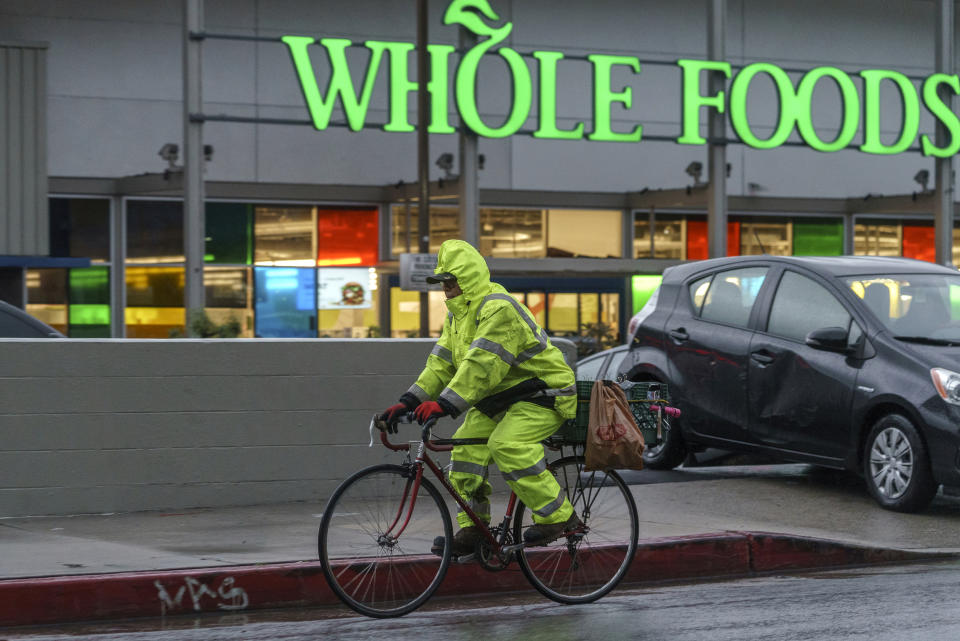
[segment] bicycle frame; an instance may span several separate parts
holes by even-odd
[[[415,506],[425,466],[430,469],[439,482],[471,520],[474,525],[478,527],[494,553],[501,554],[508,532],[508,527],[516,508],[517,496],[512,490],[510,493],[507,508],[500,534],[500,540],[494,537],[488,525],[480,519],[474,511],[451,485],[441,467],[428,455],[427,450],[442,452],[451,451],[455,445],[471,445],[486,444],[487,439],[440,439],[432,440],[430,430],[435,422],[435,418],[424,425],[414,461],[415,474],[412,485],[406,488],[396,515],[393,522],[384,535],[389,536],[394,540],[398,539],[407,525]],[[410,451],[412,443],[400,444],[392,443],[389,439],[386,431],[381,431],[381,444],[394,451]],[[404,515],[406,509],[404,523],[395,534],[391,532]]]

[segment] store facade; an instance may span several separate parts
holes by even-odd
[[[936,260],[933,180],[938,156],[955,154],[950,133],[960,128],[951,108],[950,81],[936,79],[937,1],[809,2],[726,1],[723,61],[707,61],[708,1],[577,3],[495,0],[491,2],[429,2],[432,84],[430,247],[465,234],[458,187],[461,121],[479,134],[479,202],[472,231],[497,280],[524,301],[553,335],[575,335],[601,323],[617,337],[652,291],[665,266],[710,256],[708,115],[724,105],[726,169],[725,254],[874,254]],[[399,255],[417,251],[416,122],[414,2],[204,1],[203,141],[211,147],[206,166],[204,284],[206,312],[216,322],[237,319],[242,337],[409,336],[419,332],[420,295],[400,288]],[[87,7],[0,1],[0,38],[48,42],[48,144],[50,258],[89,258],[87,267],[26,267],[26,309],[73,337],[166,337],[184,328],[183,167],[170,146],[182,141],[182,3],[109,1]],[[437,334],[444,314],[440,292],[429,293],[430,333]],[[710,71],[726,75],[725,99],[717,100],[705,80]],[[481,43],[458,51],[461,31],[469,28]],[[947,138],[933,136],[939,122]]]

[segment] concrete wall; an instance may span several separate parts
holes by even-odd
[[[0,339],[0,516],[94,513],[326,499],[338,482],[357,469],[379,461],[397,462],[401,457],[380,446],[367,448],[370,416],[390,404],[414,381],[435,341],[430,339],[304,340],[28,340]],[[414,427],[399,435],[415,437]]]
[[[159,0],[76,2],[0,0],[0,38],[49,41],[49,173],[53,176],[119,176],[162,171],[166,166],[156,153],[165,142],[181,142],[181,1]],[[762,60],[797,70],[830,64],[848,70],[888,68],[919,76],[933,72],[936,3],[923,0],[727,0],[727,58],[734,66]],[[319,133],[308,127],[214,123],[205,126],[205,141],[216,149],[206,177],[213,180],[341,184],[389,184],[416,179],[416,135],[368,130],[356,133],[337,127]],[[591,3],[547,0],[492,0],[492,9],[515,25],[507,44],[518,51],[557,50],[572,56],[599,53],[625,54],[658,61],[706,57],[706,0],[601,0]],[[639,144],[544,140],[519,135],[503,140],[482,139],[479,146],[487,161],[480,177],[482,187],[555,190],[619,191],[686,186],[692,181],[683,172],[690,161],[705,161],[705,147],[645,140]],[[764,196],[850,197],[915,191],[914,174],[920,169],[933,170],[933,161],[911,152],[885,158],[848,150],[827,154],[791,146],[763,152],[734,144],[728,150],[730,195],[747,194],[755,182]],[[414,42],[414,3],[362,0],[347,4],[330,0],[206,0],[206,29],[211,32],[274,37],[289,34]],[[304,119],[307,113],[285,46],[278,43],[207,40],[203,49],[205,113]],[[645,64],[640,75],[617,73],[615,82],[633,88],[634,106],[614,109],[614,130],[627,131],[641,121],[647,136],[680,134],[680,75],[676,67]],[[591,68],[586,62],[566,61],[559,75],[559,126],[566,129],[581,121],[591,126]],[[510,106],[505,64],[494,56],[480,68],[480,110],[487,123],[500,123]],[[756,136],[770,135],[778,105],[769,80],[760,78],[750,93],[750,112]],[[816,128],[825,141],[838,127],[839,95],[826,84],[815,93]],[[447,0],[430,1],[430,42],[454,44],[458,30],[441,25]],[[368,122],[387,120],[387,77],[382,64],[373,93]],[[901,114],[896,93],[883,91],[882,124],[886,141],[895,135]],[[431,155],[457,151],[456,135],[431,138]],[[326,86],[326,63],[317,47],[315,65],[321,87]],[[932,118],[922,109],[921,132],[931,132]],[[361,52],[353,51],[351,61],[359,67],[366,64]],[[533,114],[524,129],[535,128]]]

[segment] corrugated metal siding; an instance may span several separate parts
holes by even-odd
[[[46,45],[30,43],[0,43],[0,255],[48,256],[49,250],[46,144]]]

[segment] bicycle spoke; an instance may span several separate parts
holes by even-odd
[[[412,480],[404,467],[393,465],[379,465],[354,475],[337,488],[324,512],[319,533],[320,560],[329,583],[339,598],[358,612],[376,617],[399,616],[419,607],[438,588],[449,562],[449,553],[441,557],[433,555],[430,549],[435,536],[450,537],[451,529],[449,514],[435,487],[424,479],[415,497],[411,496]]]

